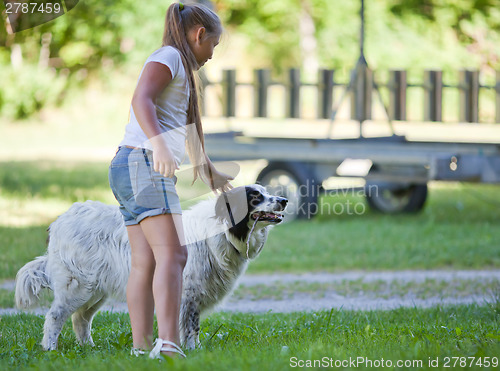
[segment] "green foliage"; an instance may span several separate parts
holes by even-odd
[[[498,67],[500,59],[500,37],[498,31],[500,27],[500,9],[498,0],[457,1],[453,0],[439,0],[413,1],[391,0],[381,1],[365,0],[365,35],[367,59],[373,68],[439,68],[444,69]],[[254,0],[250,1],[232,0],[214,0],[224,23],[231,26],[233,31],[243,33],[248,39],[249,58],[253,57],[257,64],[267,63],[277,69],[301,65],[304,58],[300,46],[301,35],[300,18],[306,15],[314,21],[317,44],[317,58],[321,66],[339,69],[352,68],[358,56],[360,25],[359,13],[360,1],[320,0]]]
[[[252,0],[248,1],[236,0],[215,0],[216,7],[223,23],[248,36],[250,49],[254,52],[253,57],[257,60],[263,58],[266,64],[271,60],[274,67],[279,70],[300,64],[301,58],[299,44],[300,38],[297,29],[301,9],[299,1],[265,0]]]
[[[111,69],[134,66],[135,72],[151,51],[160,46],[165,12],[171,1],[138,2],[131,0],[87,0],[78,2],[76,7],[63,16],[34,28],[11,35],[7,34],[5,24],[0,30],[0,66],[12,65],[19,68],[11,59],[12,49],[20,50],[24,65],[16,71],[16,79],[33,81],[32,70],[38,69],[44,37],[48,41],[49,54],[48,65],[57,72],[40,72],[41,83],[20,92],[9,92],[18,89],[11,78],[0,89],[0,113],[14,119],[29,116],[45,105],[53,104],[63,96],[58,93],[59,80],[71,86],[75,81],[83,85],[98,71],[100,79],[105,79]],[[500,4],[498,0],[481,0],[469,1],[447,0],[404,1],[400,0],[366,0],[366,53],[369,64],[374,69],[424,69],[437,68],[449,71],[461,68],[486,69],[490,71],[500,66]],[[358,56],[359,24],[359,1],[323,0],[213,0],[215,7],[229,33],[243,34],[248,53],[243,59],[252,67],[272,67],[279,73],[290,67],[302,67],[305,57],[315,58],[320,66],[340,70],[340,80],[346,80],[349,71],[354,65]],[[317,43],[316,50],[305,56],[303,23],[304,19],[312,19],[314,26],[313,34]],[[47,85],[45,75],[57,76],[54,87]],[[47,91],[46,97],[40,97],[39,91]],[[2,76],[12,73],[2,71]]]
[[[0,89],[0,113],[11,119],[20,119],[28,117],[47,105],[58,103],[63,97],[62,92],[74,81],[82,82],[93,71],[102,71],[126,60],[121,47],[127,25],[122,18],[124,14],[133,10],[134,1],[130,0],[123,0],[119,2],[108,0],[86,0],[79,2],[77,6],[66,14],[42,25],[13,34],[7,34],[5,24],[0,27],[0,70],[2,77],[2,85]],[[49,56],[42,56],[47,50]],[[11,63],[12,54],[16,55]]]
[[[496,31],[500,30],[500,20],[498,17],[498,8],[500,4],[498,0],[482,0],[468,1],[446,0],[389,0],[390,11],[398,17],[419,17],[432,22],[439,22],[445,19],[447,25],[451,26],[464,41],[469,42],[473,41],[466,28],[467,22],[475,21],[475,18],[480,17],[484,19],[491,30]]]
[[[449,0],[388,0],[388,10],[401,21],[420,25],[419,29],[424,31],[424,35],[428,37],[432,34],[443,40],[451,40],[446,34],[452,31],[459,44],[467,47],[468,51],[479,59],[478,67],[489,67],[494,69],[499,67],[500,57],[500,0],[477,0],[471,1]]]
[[[22,67],[22,70],[16,69],[9,66],[0,66],[0,73],[2,77],[2,85],[0,88],[0,114],[6,118],[15,119],[23,119],[28,117],[35,113],[46,105],[53,105],[61,102],[68,84],[66,76],[58,75],[55,71],[41,68],[34,65],[29,65]]]
[[[110,0],[86,0],[80,2],[68,13],[42,25],[7,36],[5,27],[0,27],[0,45],[5,46],[8,53],[14,45],[21,45],[24,59],[29,63],[37,63],[43,34],[51,34],[50,49],[50,56],[54,58],[61,57],[60,53],[62,48],[71,48],[62,54],[72,62],[76,59],[81,60],[77,63],[67,65],[65,58],[56,68],[70,68],[71,73],[80,68],[94,69],[102,67],[102,58],[105,57],[117,62],[123,61],[123,54],[120,50],[121,42],[127,25],[122,19],[125,13],[133,11],[134,2],[130,0],[122,0],[118,2]]]

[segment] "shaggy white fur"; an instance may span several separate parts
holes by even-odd
[[[65,321],[72,315],[73,328],[79,342],[92,344],[91,327],[93,317],[108,297],[124,299],[130,267],[130,248],[126,230],[118,207],[107,205],[94,201],[88,201],[76,204],[49,226],[49,240],[47,254],[28,263],[19,270],[16,279],[16,303],[19,308],[28,308],[36,304],[41,289],[48,288],[54,290],[54,300],[46,316],[42,346],[48,350],[56,349],[59,335]],[[182,214],[188,251],[188,259],[183,275],[183,291],[180,318],[181,339],[186,348],[193,349],[199,342],[199,325],[200,315],[210,310],[233,290],[238,279],[245,271],[249,260],[257,257],[266,241],[269,231],[273,224],[280,223],[287,199],[269,195],[264,188],[258,185],[236,188],[218,198],[201,202]],[[251,226],[255,226],[251,234]]]

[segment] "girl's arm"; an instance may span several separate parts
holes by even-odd
[[[167,177],[172,177],[178,168],[174,157],[163,138],[158,121],[155,104],[156,100],[159,96],[172,80],[172,75],[170,70],[166,65],[156,62],[149,62],[145,66],[134,93],[132,100],[132,106],[136,117],[142,129],[152,144],[153,150],[153,154],[154,170]]]

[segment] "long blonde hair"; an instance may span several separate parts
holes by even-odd
[[[173,3],[168,8],[166,14],[165,25],[162,45],[165,46],[169,45],[175,47],[180,53],[183,65],[185,69],[189,86],[190,93],[187,114],[187,125],[194,123],[196,128],[197,138],[190,134],[193,130],[188,130],[187,143],[188,154],[194,167],[194,182],[198,176],[208,185],[208,177],[206,166],[202,166],[205,162],[204,137],[201,120],[199,104],[199,94],[196,71],[198,70],[198,63],[187,41],[187,33],[195,26],[200,25],[204,27],[206,31],[206,37],[216,36],[220,36],[222,32],[222,28],[220,20],[216,13],[202,5],[196,4],[189,4]]]

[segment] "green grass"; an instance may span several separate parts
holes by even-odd
[[[14,278],[18,270],[29,261],[40,255],[44,254],[46,250],[47,226],[36,226],[32,227],[0,227],[0,246],[2,246],[2,257],[0,261],[0,278]]]
[[[8,198],[16,198],[27,197],[37,199],[58,199],[70,202],[81,201],[90,198],[102,199],[105,193],[109,193],[108,174],[108,168],[101,163],[50,162],[46,161],[24,161],[20,162],[5,162],[0,165],[0,178],[2,186],[2,196]]]
[[[0,289],[0,308],[13,308],[15,305],[14,291],[6,289]],[[40,293],[38,302],[37,307],[48,308],[51,304],[54,298],[53,292],[50,290],[44,290]]]
[[[10,290],[4,289],[0,289],[0,308],[10,308],[14,307],[14,292]]]
[[[248,286],[240,285],[231,297],[236,299],[257,300],[265,299],[282,300],[289,298],[293,298],[296,293],[306,293],[311,294],[315,297],[324,297],[326,292],[334,292],[339,295],[350,297],[366,296],[376,298],[387,298],[397,296],[401,297],[411,293],[418,299],[427,299],[433,297],[452,297],[457,298],[478,295],[491,296],[498,288],[500,283],[495,280],[488,282],[480,279],[472,280],[456,280],[449,282],[442,280],[427,279],[422,282],[404,282],[379,280],[367,282],[361,279],[353,281],[349,280],[326,283],[310,283],[299,281],[283,283],[277,282],[270,285],[261,284]]]
[[[428,279],[421,282],[413,281],[403,282],[395,280],[391,281],[381,280],[365,281],[361,278],[357,280],[346,280],[325,283],[300,281],[286,282],[277,281],[271,284],[243,285],[238,286],[231,298],[237,299],[254,300],[270,299],[277,300],[283,300],[294,297],[298,293],[307,293],[316,298],[324,297],[327,292],[334,292],[345,297],[353,297],[388,298],[396,296],[403,297],[409,294],[418,299],[427,299],[433,297],[445,298],[449,297],[460,298],[471,296],[481,296],[492,297],[500,290],[500,282],[496,280],[472,279],[468,280],[458,279],[451,281]]]
[[[348,195],[326,196],[322,198],[323,213],[312,220],[292,222],[275,227],[260,257],[249,266],[249,273],[363,270],[443,269],[487,269],[500,267],[500,231],[498,221],[500,216],[498,198],[499,185],[446,184],[432,183],[430,187],[429,199],[422,213],[411,215],[386,215],[370,212],[365,206],[363,198],[359,194]],[[74,202],[89,199],[100,200],[106,203],[116,203],[107,183],[107,162],[81,162],[25,161],[0,163],[0,244],[3,250],[3,257],[0,263],[0,279],[12,278],[21,266],[38,255],[44,254],[46,249],[46,229],[51,222]],[[187,201],[208,194],[204,186],[189,187],[191,175],[187,170],[179,183],[179,193],[184,194]],[[348,202],[361,210],[366,210],[358,215],[346,213]]]
[[[321,360],[324,356],[336,360],[363,357],[373,360],[421,360],[426,367],[430,359],[439,357],[442,370],[445,357],[497,357],[500,353],[500,315],[496,307],[480,307],[472,305],[429,309],[401,309],[389,311],[356,312],[337,310],[309,313],[277,314],[238,314],[216,313],[201,323],[201,340],[203,349],[189,352],[187,360],[176,360],[168,364],[168,369],[203,370],[275,370],[288,369],[291,363],[300,360]],[[41,339],[43,317],[26,314],[2,317],[0,323],[0,366],[1,370],[35,368],[40,370],[67,369],[87,370],[92,369],[126,370],[131,369],[164,369],[167,365],[145,359],[133,359],[128,354],[131,344],[130,328],[127,315],[103,313],[95,317],[93,335],[96,348],[77,345],[69,321],[64,325],[58,351],[43,352],[38,344]]]
[[[333,213],[320,215],[315,219],[307,221],[299,221],[276,227],[260,257],[248,268],[252,273],[279,271],[307,272],[312,271],[429,269],[484,269],[500,267],[500,230],[496,227],[500,216],[498,197],[499,187],[490,185],[432,184],[427,204],[422,213],[410,215],[383,215],[367,211],[360,215],[337,214]],[[343,204],[346,211],[348,200],[351,204],[364,203],[363,199],[356,195],[346,197],[342,196],[324,197],[322,203]]]

